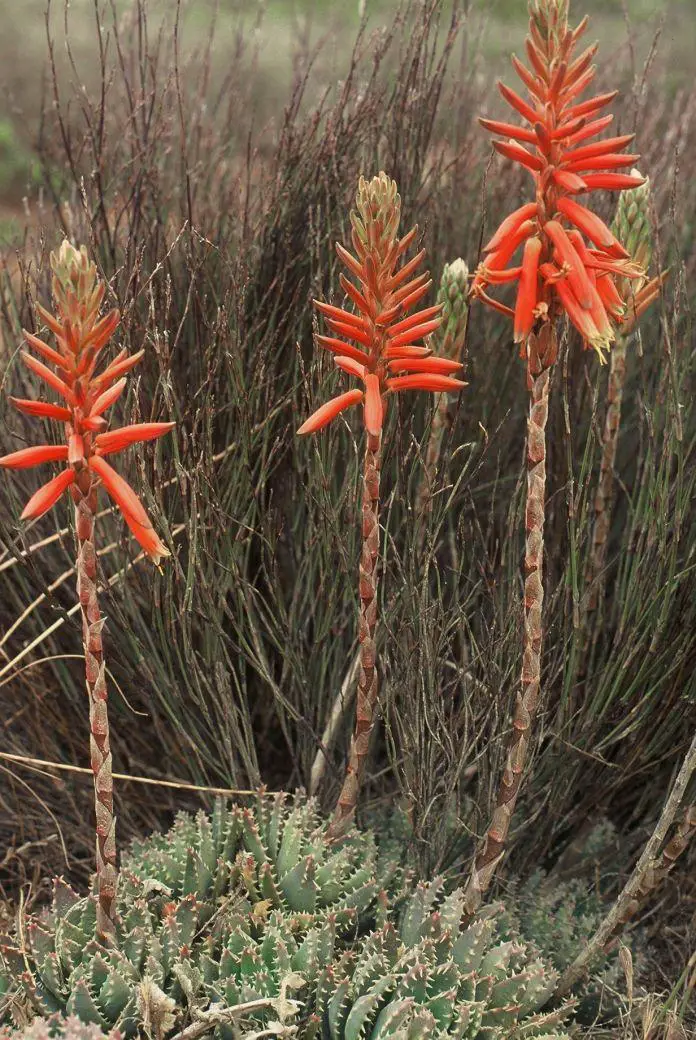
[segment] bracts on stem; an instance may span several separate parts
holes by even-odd
[[[685,850],[696,829],[696,805],[690,802],[669,843],[663,845],[679,811],[685,794],[696,770],[696,734],[694,734],[689,748],[670,790],[655,828],[629,878],[597,930],[574,960],[562,974],[555,987],[550,987],[541,999],[558,999],[569,993],[591,966],[597,956],[611,946],[625,925],[630,921],[647,898],[658,886],[670,870],[678,856]]]
[[[524,610],[523,656],[520,688],[516,696],[512,732],[509,736],[504,769],[498,789],[496,806],[482,849],[476,857],[465,895],[466,912],[471,916],[479,906],[504,853],[511,820],[515,809],[531,739],[533,725],[540,694],[541,660],[543,638],[542,615],[544,593],[543,578],[543,537],[545,514],[546,459],[546,429],[548,414],[550,371],[556,352],[555,333],[551,325],[546,324],[538,337],[532,334],[529,347],[530,365],[528,382],[530,391],[526,459],[527,477]]]
[[[115,822],[113,807],[113,785],[108,712],[108,701],[102,640],[103,619],[99,608],[97,588],[97,558],[94,534],[97,494],[90,471],[85,467],[77,477],[72,492],[75,505],[75,521],[77,548],[77,590],[82,619],[86,682],[89,703],[90,757],[94,780],[96,832],[97,934],[103,940],[115,935],[114,915],[117,880]]]

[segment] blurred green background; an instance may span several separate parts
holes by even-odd
[[[112,0],[37,0],[0,0],[0,248],[18,235],[25,217],[24,196],[33,197],[38,189],[38,169],[35,158],[43,105],[51,105],[51,58],[47,41],[48,27],[53,41],[53,59],[62,83],[73,82],[90,91],[98,84],[100,59],[94,8],[108,8]],[[256,65],[262,118],[270,118],[281,109],[299,56],[321,42],[322,48],[313,70],[319,85],[341,77],[362,11],[375,31],[392,20],[399,0],[181,0],[181,45],[184,55],[206,43],[212,19],[216,21],[212,76],[221,80],[231,63],[241,37],[258,50]],[[600,60],[607,63],[617,52],[632,51],[637,74],[659,30],[658,59],[675,88],[695,73],[693,42],[696,38],[696,0],[574,0],[572,7],[576,20],[589,12],[593,17],[590,35],[601,42]],[[485,74],[499,74],[510,50],[522,51],[526,20],[526,0],[459,0],[470,17],[470,45]],[[153,24],[176,11],[176,0],[150,0],[148,11]],[[125,38],[130,30],[128,0],[112,1],[121,18],[121,31]],[[103,41],[113,55],[114,40]]]

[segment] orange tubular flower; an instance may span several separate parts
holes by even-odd
[[[627,263],[628,255],[606,224],[576,199],[594,189],[622,190],[642,184],[644,178],[615,171],[634,165],[637,155],[622,153],[635,135],[622,135],[584,144],[611,124],[611,115],[594,118],[615,96],[614,92],[578,101],[596,75],[592,61],[598,46],[592,45],[575,58],[576,45],[587,27],[587,18],[573,31],[568,28],[568,0],[532,0],[526,49],[530,68],[513,56],[513,65],[527,92],[526,100],[501,82],[498,86],[503,97],[528,126],[485,119],[479,120],[486,129],[507,139],[493,142],[497,151],[529,170],[535,184],[535,199],[506,218],[484,249],[485,255],[472,284],[472,294],[507,314],[509,309],[488,295],[487,286],[519,281],[515,318],[515,342],[520,344],[524,356],[529,335],[564,312],[582,335],[586,346],[596,349],[601,361],[613,341],[620,316],[614,307],[613,277],[641,278],[641,268]],[[524,261],[521,267],[506,268],[519,246],[524,246]],[[599,285],[598,271],[605,276]]]
[[[116,481],[106,479],[101,468],[101,456],[111,454],[137,442],[154,439],[171,430],[175,423],[142,423],[107,432],[103,414],[119,397],[126,385],[123,374],[141,359],[143,351],[128,357],[124,351],[97,375],[96,368],[100,355],[119,323],[119,313],[115,309],[99,320],[98,315],[105,291],[83,247],[79,253],[65,240],[59,254],[52,256],[54,271],[53,288],[58,310],[57,318],[38,306],[39,314],[56,338],[57,349],[53,349],[32,333],[24,332],[27,344],[58,369],[58,374],[28,353],[21,353],[22,361],[63,399],[63,405],[13,398],[9,398],[18,409],[28,415],[51,418],[64,423],[66,444],[62,445],[43,445],[20,450],[0,458],[0,466],[7,468],[24,468],[50,461],[67,462],[68,468],[33,494],[22,514],[22,519],[37,518],[56,504],[63,492],[72,487],[75,500],[98,478],[121,510],[136,539],[156,564],[170,554],[155,532],[135,494],[121,477]]]
[[[450,391],[462,388],[465,383],[451,375],[462,367],[459,363],[432,357],[430,349],[416,344],[441,325],[441,305],[433,306],[404,317],[427,293],[431,285],[427,272],[413,277],[425,254],[423,249],[397,271],[397,265],[415,238],[416,227],[399,240],[397,233],[400,212],[395,184],[380,174],[393,212],[366,212],[352,213],[352,241],[356,257],[337,243],[337,253],[347,269],[359,282],[359,288],[344,275],[340,275],[340,285],[357,309],[358,314],[318,301],[314,305],[323,315],[330,331],[351,341],[320,335],[315,336],[316,344],[332,353],[336,366],[363,381],[364,390],[349,391],[320,407],[298,430],[298,434],[317,432],[350,405],[363,402],[365,427],[369,435],[379,435],[383,427],[389,395],[403,390]],[[361,178],[358,200],[367,190],[367,183]]]

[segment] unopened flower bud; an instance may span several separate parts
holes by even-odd
[[[433,348],[437,353],[452,359],[458,359],[464,343],[468,311],[468,292],[469,270],[463,258],[458,258],[450,264],[445,265],[441,278],[437,301],[443,307],[441,327],[433,334]]]

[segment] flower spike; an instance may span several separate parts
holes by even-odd
[[[621,346],[627,307],[621,284],[635,282],[636,311],[655,296],[655,285],[645,286],[643,260],[579,200],[595,189],[637,189],[644,183],[638,172],[616,172],[632,166],[637,156],[624,152],[634,135],[624,135],[595,140],[611,123],[612,115],[599,115],[617,96],[614,91],[581,98],[595,78],[594,45],[575,55],[577,44],[587,25],[587,18],[573,31],[568,24],[569,0],[529,0],[529,31],[526,42],[527,66],[513,56],[512,64],[527,94],[526,98],[502,83],[499,92],[523,123],[481,120],[483,127],[497,137],[493,148],[528,171],[534,183],[534,198],[504,219],[489,241],[471,286],[471,296],[514,319],[514,340],[527,364],[529,403],[526,462],[527,476],[523,649],[520,683],[502,778],[485,841],[475,858],[465,894],[467,912],[473,916],[505,852],[507,837],[519,793],[541,690],[544,582],[543,568],[546,476],[546,431],[549,403],[550,370],[557,359],[557,320],[564,315],[581,334],[585,348],[594,348],[601,363],[615,340]],[[514,311],[488,291],[512,283],[517,287]]]
[[[56,316],[39,306],[37,314],[57,340],[55,349],[30,332],[24,333],[27,346],[37,352],[45,361],[23,351],[21,357],[26,366],[62,398],[62,404],[11,398],[13,404],[26,415],[53,419],[64,424],[64,444],[28,447],[0,458],[1,468],[20,469],[46,462],[68,463],[66,467],[33,494],[22,511],[21,520],[37,519],[50,509],[69,491],[75,507],[77,593],[82,616],[87,689],[90,713],[90,745],[95,797],[97,865],[97,892],[96,931],[101,941],[116,934],[114,911],[117,882],[115,824],[113,809],[113,787],[102,632],[104,622],[98,605],[95,538],[94,534],[98,489],[102,485],[118,505],[127,524],[146,554],[156,563],[170,554],[155,532],[145,510],[132,489],[103,458],[136,442],[154,439],[171,430],[173,423],[144,423],[106,432],[107,421],[103,415],[122,393],[126,384],[125,373],[142,358],[142,351],[129,357],[125,350],[98,375],[94,375],[98,357],[120,323],[117,309],[98,318],[106,289],[84,247],[77,250],[65,239],[58,252],[51,254],[52,288],[57,312]]]
[[[592,293],[590,268],[601,262],[610,282],[622,274],[620,262],[629,258],[625,249],[601,220],[575,199],[595,189],[619,190],[636,187],[643,182],[639,175],[613,172],[634,164],[637,156],[622,152],[635,137],[630,134],[592,141],[612,122],[612,115],[591,119],[614,99],[616,91],[578,100],[596,75],[592,61],[598,47],[592,45],[576,58],[573,54],[581,33],[568,27],[568,0],[534,0],[530,4],[530,26],[525,48],[530,68],[513,56],[513,66],[528,94],[527,99],[500,82],[500,94],[523,121],[523,125],[484,119],[480,120],[485,129],[504,139],[493,141],[497,151],[530,171],[535,184],[535,199],[505,219],[484,249],[487,257],[473,278],[472,295],[506,314],[508,309],[488,295],[488,287],[517,281],[515,342],[520,342],[544,322],[553,323],[563,312],[582,333],[586,346],[595,348],[600,356],[616,337],[616,320],[604,322],[605,301],[612,295],[608,282]],[[518,249],[533,237],[541,243],[535,285],[530,285],[531,253],[526,251],[528,267],[508,266]],[[590,263],[567,235],[568,227],[576,228],[595,246],[598,253]],[[557,273],[568,278],[567,285],[558,277],[543,277],[540,270],[553,261],[558,263]],[[534,297],[538,303],[529,328],[529,301]],[[599,324],[598,335],[589,339],[586,332]],[[529,223],[524,236],[518,230]]]
[[[434,358],[427,339],[441,327],[443,302],[414,311],[432,285],[427,273],[416,274],[424,256],[424,249],[406,261],[404,256],[416,237],[416,227],[399,239],[398,232],[402,206],[395,182],[382,173],[370,181],[360,178],[355,208],[350,214],[352,252],[337,243],[336,253],[348,272],[340,275],[340,284],[352,310],[315,300],[315,308],[322,314],[331,336],[315,334],[316,345],[332,353],[337,367],[362,383],[361,389],[350,389],[322,405],[299,427],[298,434],[317,433],[350,407],[361,404],[366,437],[361,525],[362,539],[359,584],[360,613],[359,630],[360,654],[356,722],[345,778],[329,833],[332,840],[341,837],[354,814],[378,697],[375,636],[377,620],[377,572],[379,552],[379,489],[382,437],[389,398],[395,393],[413,390],[440,391],[459,390],[466,384],[452,375],[463,367],[456,358]]]
[[[403,384],[388,377],[385,362],[410,361],[409,372],[431,376],[434,370],[430,364],[417,365],[415,359],[428,356],[429,350],[418,347],[418,342],[437,330],[441,323],[442,304],[407,314],[423,297],[431,284],[426,274],[412,279],[424,256],[424,249],[397,270],[396,264],[415,236],[415,228],[400,240],[397,235],[401,204],[394,183],[381,174],[370,183],[361,179],[356,208],[351,216],[353,243],[357,258],[341,245],[336,245],[337,254],[348,270],[359,282],[359,288],[343,273],[339,282],[358,314],[317,300],[314,305],[323,315],[331,331],[346,339],[315,335],[316,344],[336,355],[334,360],[338,367],[362,380],[365,390],[356,395],[344,394],[320,409],[298,429],[298,433],[305,434],[320,430],[345,409],[365,400],[364,421],[369,433],[376,435],[383,426],[388,392],[415,388],[413,381]],[[449,389],[461,389],[465,384],[459,380],[450,379]],[[455,364],[447,373],[457,371],[462,366]],[[422,388],[429,389],[427,379]]]

